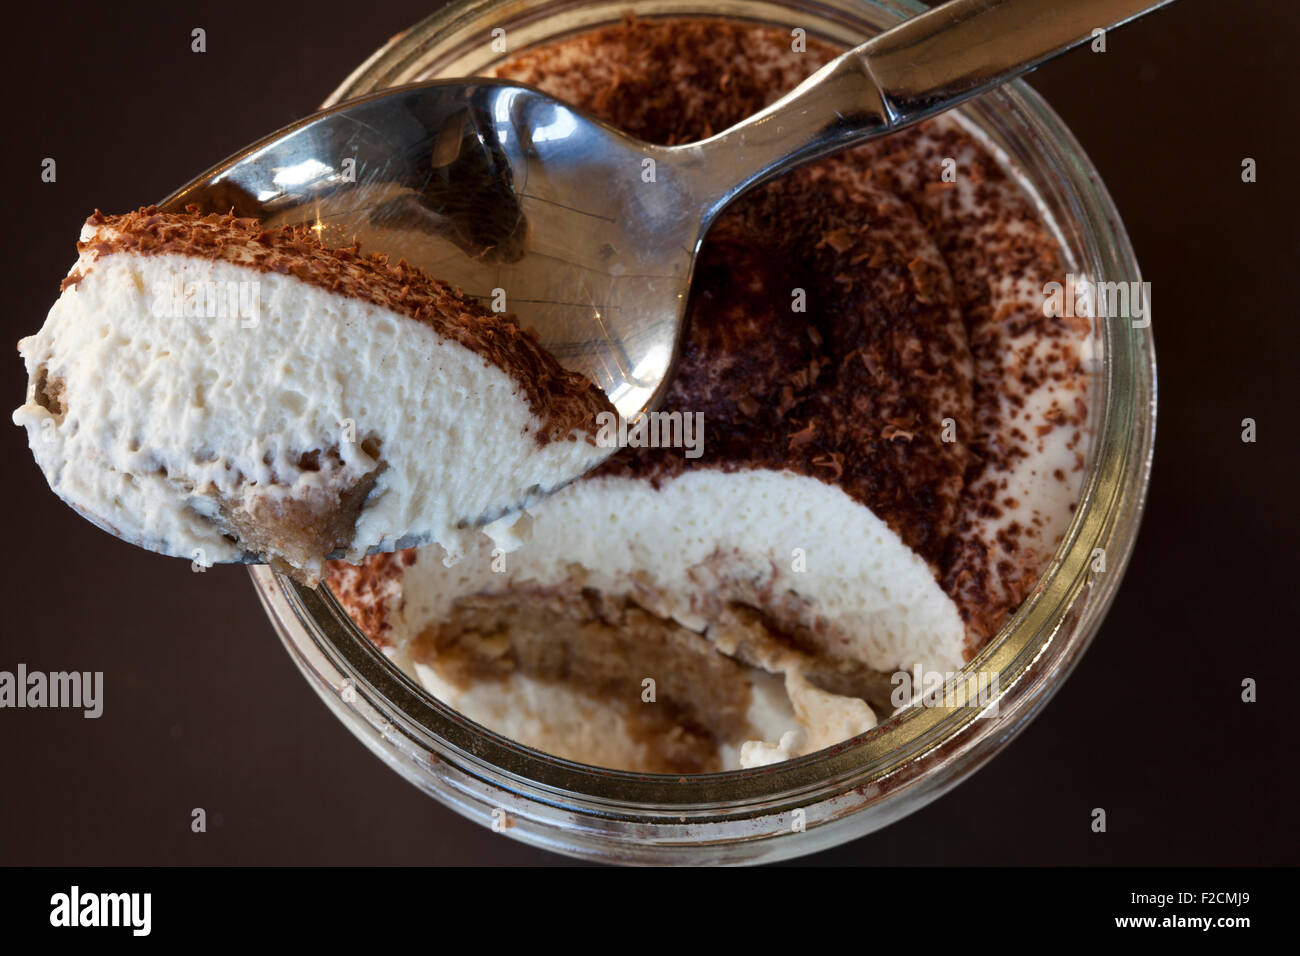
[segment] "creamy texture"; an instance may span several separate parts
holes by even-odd
[[[664,482],[657,490],[642,481],[604,476],[572,484],[533,509],[532,539],[519,552],[493,561],[492,542],[484,541],[453,568],[420,559],[407,570],[403,581],[405,598],[393,624],[412,634],[447,615],[460,595],[490,593],[563,580],[575,563],[584,569],[583,585],[607,593],[637,593],[640,605],[696,631],[704,631],[728,603],[786,607],[784,617],[794,626],[806,628],[825,652],[861,661],[879,670],[922,660],[953,667],[961,664],[965,633],[955,605],[941,590],[930,568],[882,522],[835,487],[803,476],[763,470],[735,474],[701,469]]]
[[[471,525],[500,518],[586,470],[609,453],[590,441],[596,426],[553,441],[537,439],[546,424],[513,376],[483,355],[400,312],[278,272],[253,269],[252,248],[233,237],[221,257],[117,249],[113,225],[87,225],[83,252],[41,331],[18,344],[30,378],[26,403],[13,414],[53,490],[75,509],[119,536],[154,551],[210,563],[236,560],[257,546],[242,533],[251,521],[296,521],[314,534],[350,505],[340,537],[315,554],[272,550],[265,558],[280,559],[313,579],[326,552],[337,546],[355,561],[369,548],[391,549],[400,539],[438,541],[451,558],[479,536]]]
[[[799,630],[815,650],[803,652],[773,641],[747,647],[744,655],[767,672],[786,675],[791,699],[778,707],[767,694],[750,714],[751,724],[779,737],[794,730],[785,756],[813,751],[875,726],[874,714],[863,701],[820,692],[801,676],[812,655],[856,662],[887,672],[902,662],[954,669],[961,665],[965,633],[957,608],[939,587],[930,568],[879,519],[835,487],[800,475],[762,470],[732,474],[703,469],[668,480],[658,490],[641,481],[615,477],[595,478],[570,485],[533,510],[532,539],[514,555],[501,555],[486,539],[450,569],[427,550],[403,570],[399,589],[382,596],[396,606],[388,623],[406,667],[419,666],[419,656],[407,650],[409,640],[453,615],[458,598],[544,589],[568,580],[577,566],[582,569],[581,587],[615,595],[634,595],[637,605],[676,622],[734,653],[751,638],[728,627],[731,605],[774,609],[787,628]],[[565,722],[542,716],[532,702],[544,698],[536,683],[521,674],[508,684],[482,683],[459,688],[426,666],[416,670],[425,686],[475,720],[531,743],[562,739],[561,750],[600,763],[612,741],[595,750],[575,741]],[[352,603],[369,599],[358,591],[367,572],[340,566],[331,580],[336,592]],[[566,712],[572,692],[557,688],[547,711]],[[553,737],[543,737],[536,726],[550,727]],[[597,725],[620,725],[615,715]]]

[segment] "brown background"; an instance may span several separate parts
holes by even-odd
[[[1123,589],[1093,648],[1047,710],[990,765],[943,799],[886,830],[813,859],[844,863],[1296,863],[1294,713],[1283,702],[1295,693],[1296,403],[1297,151],[1297,4],[1184,1],[1110,36],[1106,54],[1077,51],[1031,78],[1077,134],[1109,185],[1152,287],[1160,370],[1160,432],[1148,515]],[[330,715],[297,673],[259,609],[244,569],[224,567],[196,576],[185,562],[133,550],[86,524],[50,494],[16,427],[2,427],[9,574],[0,577],[0,669],[105,671],[105,715],[94,722],[70,711],[0,711],[0,864],[561,863],[456,817],[385,768]],[[36,331],[70,262],[80,221],[95,207],[118,212],[159,197],[243,144],[310,111],[370,51],[438,5],[407,0],[288,3],[230,0],[187,13],[180,4],[17,5],[7,16],[5,182],[9,187],[2,341]],[[6,409],[21,404],[23,371],[16,356],[3,368]],[[1239,166],[1246,155],[1258,159],[1259,183],[1242,184]],[[1258,679],[1260,703],[1240,703],[1240,680]],[[1090,833],[1089,811],[1107,808],[1109,833]],[[208,833],[189,832],[190,808],[208,810]],[[189,30],[207,29],[208,53],[191,54]],[[58,183],[40,183],[40,161],[57,158]],[[1240,421],[1258,420],[1258,443],[1240,442]]]

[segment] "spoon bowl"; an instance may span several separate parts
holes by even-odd
[[[363,249],[403,260],[462,289],[494,310],[518,314],[562,364],[591,378],[626,418],[656,405],[671,374],[679,328],[702,224],[692,180],[677,173],[670,150],[637,141],[530,87],[494,80],[428,82],[368,96],[313,115],[270,136],[208,172],[164,201],[163,210],[178,211],[186,206],[259,218],[267,227],[308,225],[328,247],[361,243]]]

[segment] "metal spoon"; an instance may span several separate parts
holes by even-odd
[[[802,163],[920,121],[1019,75],[1108,29],[1170,0],[955,0],[897,26],[834,60],[772,106],[708,140],[668,149],[638,141],[534,89],[513,82],[473,79],[421,83],[359,98],[295,122],[208,171],[163,201],[165,210],[196,204],[205,210],[260,217],[269,226],[310,224],[328,246],[352,243],[405,260],[531,325],[561,363],[592,378],[626,418],[655,407],[668,385],[677,352],[694,258],[709,224],[743,191]]]

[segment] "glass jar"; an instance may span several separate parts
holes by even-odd
[[[1095,322],[1100,368],[1093,395],[1094,439],[1078,507],[1059,549],[1023,606],[966,668],[997,677],[989,706],[909,707],[867,734],[811,755],[762,768],[682,777],[624,772],[582,765],[537,752],[482,728],[427,694],[368,642],[325,588],[308,590],[262,566],[251,571],[261,601],[299,668],[337,716],[396,772],[463,815],[536,846],[592,860],[629,863],[725,863],[770,861],[821,850],[881,828],[939,797],[997,753],[1042,707],[1076,664],[1112,601],[1134,543],[1149,477],[1155,422],[1155,369],[1151,332],[1120,318]],[[510,54],[617,21],[629,10],[641,18],[691,17],[736,19],[781,26],[846,48],[925,8],[908,0],[799,0],[781,3],[668,0],[466,0],[452,5],[391,40],[353,73],[324,105],[402,83],[480,73],[505,57],[492,49],[493,29],[505,28]],[[1026,85],[1017,81],[963,107],[960,113],[1018,172],[1059,237],[1067,270],[1099,282],[1140,280],[1129,238],[1097,173],[1059,117]],[[1105,550],[1105,571],[1094,571],[1094,552]]]

